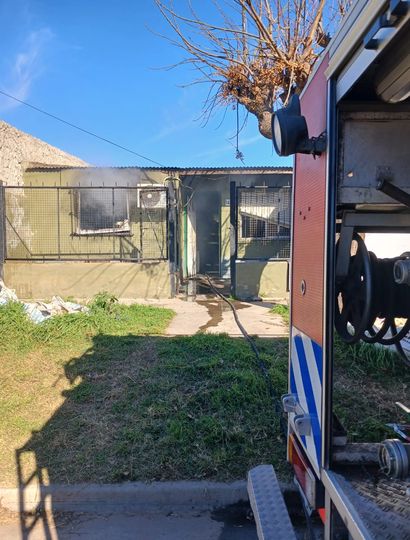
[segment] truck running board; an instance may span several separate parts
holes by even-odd
[[[272,465],[260,465],[248,471],[248,481],[247,488],[250,502],[257,528],[258,540],[296,540],[295,534],[275,472]]]

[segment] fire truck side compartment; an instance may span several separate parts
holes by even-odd
[[[387,179],[395,186],[408,191],[410,187],[410,153],[408,149],[408,142],[410,138],[410,112],[396,112],[391,111],[357,112],[341,112],[339,146],[338,189],[338,205],[370,205],[379,204],[397,206],[398,202],[378,189],[378,184],[381,179]]]

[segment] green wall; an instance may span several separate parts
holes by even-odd
[[[148,171],[135,168],[121,169],[78,168],[72,169],[29,170],[23,176],[25,186],[40,186],[52,189],[29,189],[19,188],[6,190],[7,228],[7,258],[12,259],[57,259],[50,262],[18,261],[6,260],[2,273],[8,286],[15,289],[19,296],[27,298],[41,298],[59,295],[81,297],[89,297],[102,290],[106,290],[120,297],[141,298],[158,298],[171,296],[168,261],[120,262],[109,262],[113,259],[138,259],[141,246],[144,259],[166,257],[167,233],[165,216],[166,210],[154,210],[138,209],[135,195],[130,203],[130,231],[123,235],[93,235],[87,236],[80,234],[78,204],[77,186],[89,187],[94,186],[163,186],[168,175],[160,171]],[[112,190],[106,190],[107,196],[112,198]],[[87,257],[101,262],[86,262]],[[161,251],[160,246],[164,246],[165,250]],[[137,190],[130,190],[133,195]]]
[[[129,200],[130,232],[123,235],[80,235],[78,203],[79,198],[84,191],[66,187],[78,185],[84,186],[97,185],[104,182],[106,186],[116,183],[120,186],[131,185],[135,187],[140,183],[158,185],[158,178],[135,177],[131,178],[128,170],[127,175],[113,178],[110,184],[105,168],[104,173],[82,169],[50,172],[29,172],[24,175],[25,185],[40,186],[62,186],[62,189],[7,189],[6,196],[7,258],[13,258],[128,259],[138,259],[141,251],[144,259],[166,258],[166,210],[159,209],[153,210],[140,209],[137,205],[137,193],[135,189],[128,190]],[[103,188],[97,191],[104,196],[109,208],[112,197],[112,189]],[[86,194],[92,194],[95,190],[88,189]],[[113,194],[120,197],[120,189]]]
[[[15,290],[19,298],[26,299],[32,298],[41,299],[51,299],[52,296],[57,295],[64,297],[70,296],[86,299],[102,291],[107,291],[121,298],[169,298],[171,293],[168,265],[167,261],[152,263],[107,262],[75,262],[71,261],[57,262],[41,262],[7,261],[4,265],[4,277],[6,285]]]
[[[186,199],[198,197],[206,190],[218,190],[221,195],[220,224],[220,265],[221,277],[230,278],[230,182],[234,181],[237,187],[267,186],[278,187],[291,185],[291,174],[273,173],[255,174],[251,172],[245,173],[239,172],[233,173],[216,175],[203,173],[196,176],[185,176],[182,181],[190,187],[186,191]],[[250,239],[249,241],[243,241],[238,248],[238,258],[245,257],[259,259],[268,259],[276,257],[284,259],[286,255],[283,248],[288,245],[287,241]],[[287,288],[285,283],[282,288]]]
[[[141,263],[103,262],[104,259],[120,258],[125,260],[137,258],[142,236],[143,251],[147,251],[167,232],[160,217],[144,216],[138,213],[130,225],[130,235],[86,236],[78,234],[78,213],[75,209],[75,186],[111,186],[166,185],[167,172],[134,168],[79,168],[75,169],[33,169],[24,173],[24,185],[29,186],[58,186],[71,188],[59,190],[59,201],[55,190],[38,189],[9,191],[8,216],[12,226],[8,226],[7,256],[13,258],[29,258],[31,254],[43,259],[60,254],[61,263],[38,263],[7,261],[5,265],[5,279],[9,281],[8,285],[17,288],[27,296],[41,296],[40,291],[47,291],[46,296],[57,294],[80,296],[90,287],[94,291],[94,282],[99,290],[115,290],[114,294],[148,297],[168,296],[170,276],[168,262],[153,262],[147,265]],[[265,174],[236,172],[227,174],[209,174],[200,171],[190,176],[181,174],[182,183],[190,187],[182,190],[185,196],[184,204],[190,196],[199,197],[206,190],[218,190],[221,195],[220,224],[220,265],[221,277],[230,278],[230,182],[235,180],[236,186],[288,186],[291,180],[290,174],[270,173]],[[258,297],[281,298],[286,296],[287,261],[237,261],[237,294],[243,298]],[[280,256],[280,241],[251,241],[238,247],[238,256],[259,259]],[[117,274],[122,276],[124,272],[132,278],[130,288],[115,284]],[[74,291],[74,282],[70,279],[71,273],[79,271],[86,286],[78,284],[78,291]],[[86,258],[87,254],[101,262],[73,262],[74,266],[64,259]],[[51,281],[57,289],[53,291],[45,282],[57,272],[61,272],[61,279],[54,276]],[[183,257],[184,231],[180,230],[181,247],[180,252]],[[60,218],[57,212],[57,203],[60,207]],[[99,270],[101,270],[101,280],[97,278]],[[64,280],[72,284],[65,287]],[[162,282],[166,273],[167,283]],[[89,273],[93,280],[85,277]],[[158,285],[153,283],[158,278]],[[138,278],[141,284],[137,286]]]
[[[237,279],[236,286],[236,296],[240,299],[264,299],[279,300],[288,298],[288,261],[236,261],[236,268]]]

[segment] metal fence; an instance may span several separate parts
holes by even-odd
[[[4,212],[5,204],[5,195],[3,187],[0,182],[0,264],[3,264],[5,257],[5,252],[6,248],[5,243],[5,210]]]
[[[290,227],[291,205],[291,187],[238,187],[237,192],[237,259],[286,259],[290,257]]]
[[[82,186],[74,187],[52,186],[6,186],[2,188],[4,236],[4,258],[12,260],[98,260],[141,261],[164,260],[168,258],[168,193],[165,187],[98,187]]]

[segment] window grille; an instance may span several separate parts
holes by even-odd
[[[283,187],[277,188],[265,187],[263,188],[238,188],[238,258],[251,259],[289,258],[290,254],[290,187]]]
[[[130,232],[130,219],[129,206],[130,190],[126,190],[122,189],[117,192],[110,192],[105,190],[89,189],[80,189],[75,191],[75,195],[78,199],[77,201],[78,213],[77,211],[78,223],[77,233],[81,235],[118,234]]]

